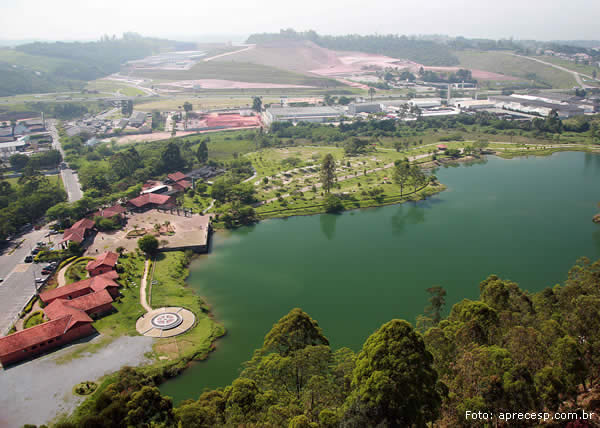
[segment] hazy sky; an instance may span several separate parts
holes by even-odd
[[[159,1],[150,0],[0,0],[0,39],[97,39],[103,34],[121,34],[126,31],[135,31],[144,35],[191,39],[196,39],[203,35],[247,35],[254,32],[271,32],[290,27],[300,30],[313,29],[322,34],[370,33],[425,34],[447,34],[453,36],[550,40],[555,39],[600,39],[600,1],[596,0],[307,0],[218,0],[214,1],[198,0]]]

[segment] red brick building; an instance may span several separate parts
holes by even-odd
[[[92,278],[42,293],[39,297],[48,305],[43,309],[48,322],[17,332],[5,337],[0,338],[0,363],[4,366],[38,355],[76,340],[90,335],[96,332],[92,325],[93,320],[113,310],[112,304],[113,298],[118,292],[118,285],[111,278],[116,278],[116,272],[112,271],[107,274]]]
[[[118,254],[111,252],[105,252],[99,256],[94,260],[92,260],[87,264],[86,269],[89,273],[90,277],[100,275],[110,271],[114,270],[116,266],[118,258]]]
[[[60,243],[61,246],[66,247],[71,242],[75,242],[81,244],[86,238],[92,234],[94,229],[95,225],[94,221],[86,218],[80,220],[64,231],[63,238]]]
[[[115,205],[110,207],[101,209],[93,214],[93,217],[114,218],[116,215],[119,219],[123,219],[125,214],[127,210],[120,205]]]
[[[40,294],[40,298],[44,303],[48,304],[57,299],[71,300],[79,297],[85,295],[103,290],[107,290],[114,299],[119,294],[118,289],[119,285],[113,280],[115,273],[108,272],[102,275],[95,276],[91,278],[50,290],[44,292]]]
[[[145,211],[151,209],[157,208],[161,208],[166,209],[175,207],[175,197],[163,194],[150,193],[146,193],[139,196],[128,201],[127,205],[131,210],[140,211]]]

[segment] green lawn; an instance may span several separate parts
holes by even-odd
[[[46,175],[48,176],[44,176],[49,180],[51,184],[57,184],[62,188],[64,188],[61,176],[59,175]],[[8,182],[11,186],[16,187],[18,186],[18,182],[19,178],[17,177],[13,177],[15,178],[4,178],[3,180]]]
[[[545,84],[559,89],[571,88],[577,85],[576,81],[571,74],[540,63],[523,58],[512,56],[509,52],[497,51],[484,51],[466,50],[464,51],[456,51],[455,54],[460,60],[460,66],[482,70],[517,77],[521,79],[531,81],[534,73],[535,75],[535,81],[541,84]]]
[[[154,346],[155,356],[166,365],[180,358],[186,359],[203,358],[210,349],[211,345],[215,338],[221,336],[224,332],[224,328],[211,319],[208,315],[206,306],[201,298],[190,288],[184,282],[188,274],[186,257],[183,252],[160,253],[156,258],[153,281],[157,282],[152,285],[150,305],[154,308],[169,306],[179,306],[191,310],[196,317],[196,326],[184,334],[157,342]]]
[[[88,274],[86,267],[89,261],[93,259],[89,257],[82,257],[68,267],[65,273],[65,279],[67,284],[69,284],[80,281],[87,278]]]
[[[146,93],[140,89],[113,81],[109,80],[97,80],[89,82],[86,86],[86,89],[91,90],[95,90],[104,93],[114,94],[118,92],[125,96],[129,96],[133,97],[146,95]]]
[[[27,318],[24,322],[24,329],[26,329],[43,323],[44,322],[43,317],[43,311],[36,311],[27,317]]]

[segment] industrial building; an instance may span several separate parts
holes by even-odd
[[[344,113],[341,109],[327,106],[321,107],[269,107],[264,114],[264,120],[265,124],[269,125],[274,122],[282,121],[301,122],[315,122],[319,123],[337,120],[342,117]]]
[[[359,113],[378,113],[382,111],[381,103],[373,102],[375,103],[353,103],[348,106],[348,113],[351,115],[355,115]]]

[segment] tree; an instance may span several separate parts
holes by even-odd
[[[410,164],[407,158],[401,161],[397,161],[394,169],[393,178],[396,184],[400,185],[401,189],[401,197],[403,194],[403,190],[410,177]]]
[[[193,110],[193,106],[190,102],[186,101],[183,105],[183,108],[186,113],[186,115]]]
[[[11,165],[11,167],[18,171],[19,171],[25,168],[29,161],[29,157],[26,155],[17,153],[10,156],[9,161]]]
[[[159,247],[159,242],[154,236],[150,235],[146,235],[138,240],[138,245],[139,249],[145,253],[150,256],[155,254]]]
[[[175,142],[170,141],[164,150],[161,155],[162,170],[166,172],[179,170],[184,168],[185,162],[181,155],[179,147]]]
[[[375,95],[376,91],[376,89],[372,87],[370,87],[368,91],[368,93],[370,97],[371,101],[373,101],[373,96]]]
[[[336,167],[335,165],[335,161],[332,154],[328,153],[324,158],[322,162],[320,175],[322,186],[326,193],[329,193],[336,179],[335,171]]]
[[[252,99],[252,104],[253,102],[252,109],[259,113],[262,111],[262,98],[257,96],[254,96]]]
[[[293,352],[305,348],[306,346],[325,345],[329,345],[329,341],[323,334],[322,330],[319,326],[317,321],[312,319],[309,315],[298,308],[294,308],[285,316],[277,322],[266,336],[261,350],[263,353],[272,352],[276,352],[283,356],[287,356]]]
[[[208,159],[208,150],[207,146],[206,141],[202,141],[198,147],[197,151],[196,152],[196,156],[199,162],[202,164],[206,163]]]
[[[326,199],[325,206],[325,211],[328,213],[339,213],[339,212],[344,210],[344,207],[342,202],[340,198],[334,195],[328,195]]]
[[[131,399],[127,404],[127,416],[124,421],[127,426],[153,426],[157,425],[164,426],[172,426],[173,420],[173,411],[172,400],[168,397],[162,397],[157,387],[144,386],[141,390],[133,393]]]
[[[407,321],[395,319],[385,324],[367,339],[356,360],[356,366],[352,375],[352,391],[345,404],[345,420],[360,426],[413,426],[424,426],[425,422],[435,420],[438,416],[442,398],[438,390],[437,374],[432,366],[433,357],[426,349],[422,338]]]

